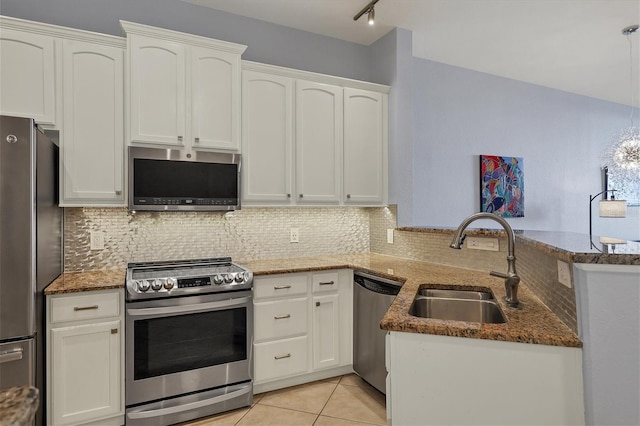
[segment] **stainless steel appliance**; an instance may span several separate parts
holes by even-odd
[[[253,399],[252,363],[253,331],[252,272],[232,262],[230,257],[187,261],[132,263],[128,265],[126,279],[126,365],[125,392],[127,425],[169,425],[250,405]]]
[[[43,289],[61,274],[62,267],[61,234],[62,224],[62,210],[58,206],[58,147],[46,137],[31,119],[1,116],[0,123],[0,388],[22,385],[36,385],[40,391],[41,408],[44,400],[44,340]],[[36,420],[40,422],[44,410],[39,410]]]
[[[137,147],[129,147],[129,210],[140,210],[172,211],[176,210],[199,211],[223,211],[240,209],[240,176],[241,154]]]
[[[354,371],[362,378],[381,392],[386,394],[385,340],[386,332],[380,328],[380,321],[401,289],[401,284],[395,281],[390,280],[357,271],[354,275],[354,327],[353,331],[354,341]]]

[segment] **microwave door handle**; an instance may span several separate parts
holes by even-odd
[[[149,316],[168,315],[172,314],[197,312],[215,309],[227,308],[236,306],[245,305],[251,301],[251,297],[242,297],[240,298],[233,298],[228,300],[213,302],[197,304],[186,305],[166,307],[150,308],[136,308],[127,310],[128,315],[137,317],[142,316]]]
[[[127,413],[127,417],[132,420],[145,419],[178,413],[195,409],[217,403],[223,402],[233,398],[249,393],[252,388],[248,385],[244,388],[233,392],[204,400],[177,406],[145,411]]]

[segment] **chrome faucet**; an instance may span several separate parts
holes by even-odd
[[[520,277],[516,274],[515,257],[515,237],[512,228],[505,219],[494,214],[481,212],[471,215],[462,222],[457,229],[451,242],[450,247],[456,249],[461,249],[463,242],[466,237],[464,233],[469,224],[478,219],[490,219],[496,221],[503,227],[507,234],[508,250],[507,260],[508,264],[508,269],[506,274],[494,271],[490,271],[490,275],[505,279],[505,285],[506,295],[505,300],[509,308],[520,308],[520,303],[517,298],[518,285],[520,281]]]

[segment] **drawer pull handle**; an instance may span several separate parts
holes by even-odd
[[[291,285],[285,285],[281,286],[274,286],[274,290],[287,289],[291,288]]]
[[[291,356],[291,354],[289,353],[285,355],[283,355],[275,356],[274,359],[278,360],[288,358],[292,357]]]
[[[274,316],[274,319],[278,320],[281,319],[286,319],[291,318],[291,315],[289,314],[285,314],[287,315],[278,316]]]
[[[74,311],[79,311],[92,310],[96,310],[100,307],[97,305],[92,305],[94,306],[78,307],[74,307]]]
[[[334,281],[331,281],[327,282],[319,282],[319,285],[323,286],[326,285],[333,285],[334,283]]]

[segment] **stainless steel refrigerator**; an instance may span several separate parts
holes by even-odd
[[[58,147],[37,127],[32,119],[0,116],[0,389],[18,385],[36,385],[40,391],[41,408],[44,400],[44,288],[59,276],[62,270],[62,209],[58,207]],[[37,420],[43,419],[43,409],[37,414]]]

